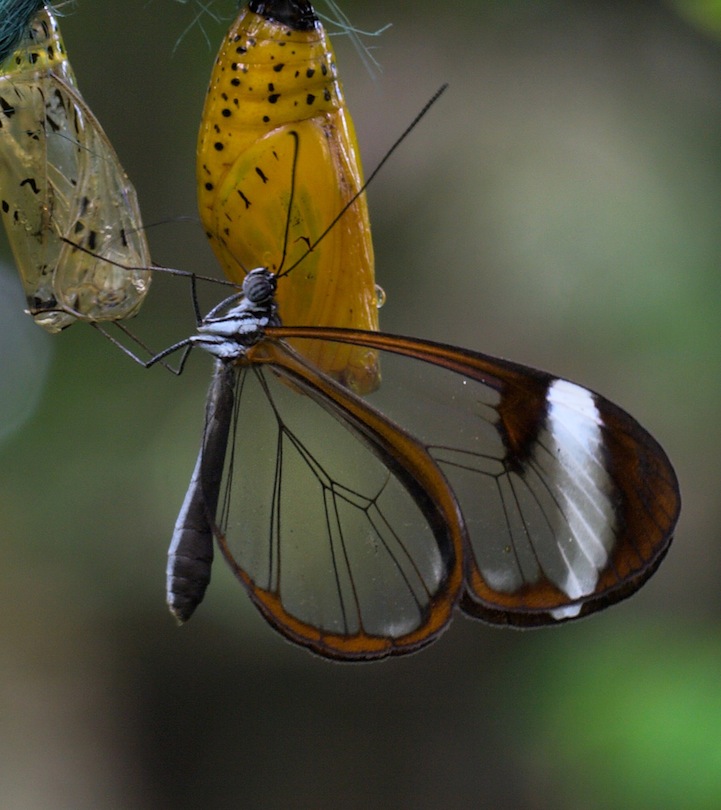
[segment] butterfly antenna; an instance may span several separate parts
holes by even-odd
[[[64,236],[60,236],[61,240],[75,249],[87,254],[99,261],[102,261],[126,271],[142,271],[144,270],[182,277],[210,283],[217,285],[238,289],[238,285],[231,281],[207,276],[154,263],[148,266],[141,266],[127,265],[98,253]]]
[[[446,90],[449,84],[445,83],[437,90],[391,147],[357,192],[341,210],[320,235],[309,247],[306,253],[287,269],[276,276],[280,277],[287,275],[311,253],[332,229],[348,210],[365,191],[392,155]]]

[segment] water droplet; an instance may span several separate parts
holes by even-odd
[[[385,291],[380,285],[376,284],[375,286],[376,300],[376,305],[379,310],[386,302],[387,297]]]

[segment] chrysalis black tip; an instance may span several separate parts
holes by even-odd
[[[294,30],[313,30],[319,23],[314,9],[309,0],[249,0],[249,10],[269,20],[285,25]]]

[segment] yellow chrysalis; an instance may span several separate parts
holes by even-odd
[[[150,270],[130,269],[150,266],[150,259],[135,192],[101,126],[80,96],[54,15],[47,5],[34,16],[17,48],[0,67],[0,201],[2,216],[27,298],[29,311],[39,325],[55,333],[79,319],[89,321],[115,321],[135,315],[150,287]],[[62,240],[68,239],[92,252],[91,256]]]
[[[197,172],[200,214],[212,246],[228,278],[240,284],[249,270],[263,265],[282,278],[278,285],[277,297],[281,319],[287,325],[331,326],[378,330],[378,318],[372,242],[365,196],[357,197],[336,224],[334,220],[357,195],[363,184],[360,158],[354,129],[336,73],[335,58],[328,38],[308,0],[292,0],[283,3],[252,0],[231,27],[221,47],[212,74],[199,134]],[[359,393],[368,393],[380,383],[376,352],[365,348],[306,344],[295,346],[317,366]]]

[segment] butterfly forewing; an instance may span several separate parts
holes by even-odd
[[[237,393],[238,421],[217,535],[224,554],[265,616],[287,636],[329,657],[368,658],[409,651],[431,641],[448,622],[461,588],[463,544],[455,503],[440,472],[412,438],[380,417],[353,395],[286,348],[280,348],[281,363],[274,364],[275,350],[262,362],[240,370]]]
[[[493,622],[526,625],[553,623],[583,615],[629,595],[655,570],[668,548],[680,507],[676,476],[663,450],[639,424],[619,408],[585,388],[532,369],[452,347],[380,334],[345,332],[345,339],[380,350],[384,366],[383,386],[366,401],[416,436],[446,477],[460,506],[464,531],[469,538],[466,553],[466,589],[462,607],[467,613]],[[272,335],[343,337],[343,330],[279,329],[267,330]]]

